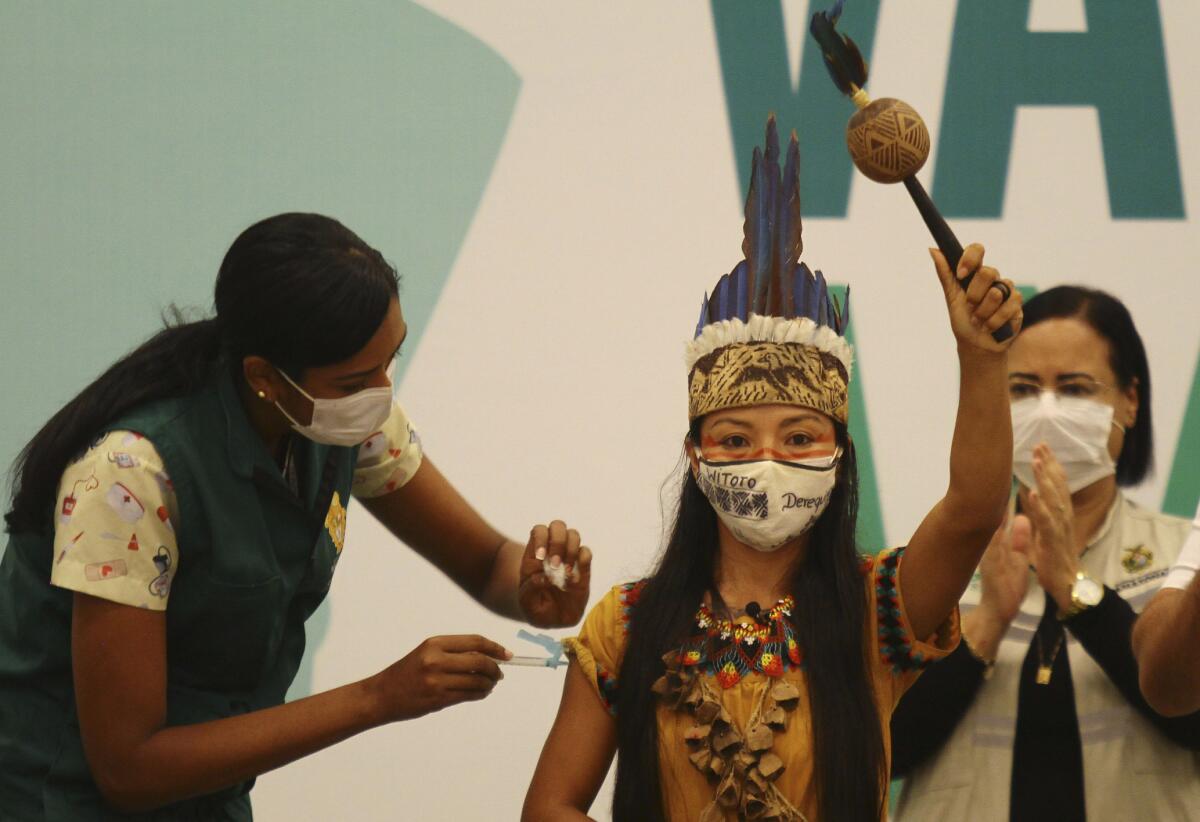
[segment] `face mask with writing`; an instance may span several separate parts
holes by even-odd
[[[751,461],[713,462],[704,459],[697,448],[696,453],[698,461],[697,482],[719,517],[738,540],[757,550],[767,552],[776,550],[809,530],[827,506],[836,483],[836,466],[841,453],[840,448],[830,457],[799,461],[755,460]]]
[[[313,404],[312,419],[308,425],[301,424],[276,401],[276,406],[288,419],[294,429],[303,436],[317,443],[336,446],[357,446],[377,432],[390,415],[393,402],[392,385],[364,389],[346,397],[330,399],[312,397],[283,372],[278,371],[286,380]],[[394,361],[386,372],[389,382],[393,379]]]
[[[1038,396],[1019,399],[1011,404],[1014,449],[1013,464],[1014,475],[1026,488],[1037,489],[1033,469],[1033,448],[1044,441],[1063,468],[1069,492],[1073,493],[1115,472],[1115,466],[1107,447],[1111,428],[1115,424],[1113,407],[1094,400],[1077,397],[1059,397],[1047,390]]]

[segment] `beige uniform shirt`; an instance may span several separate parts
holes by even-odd
[[[1082,752],[1086,813],[1091,822],[1132,822],[1136,820],[1200,820],[1200,756],[1170,741],[1134,709],[1078,641],[1068,631],[1065,646],[1069,659]],[[1045,593],[1031,574],[1028,593],[1001,642],[991,678],[983,682],[969,708],[939,752],[913,771],[904,784],[895,817],[900,822],[941,822],[948,819],[976,822],[1007,822],[1021,670],[1045,607]],[[1081,570],[1115,591],[1139,612],[1162,585],[1191,527],[1187,520],[1144,509],[1118,492],[1110,511],[1081,558]],[[978,574],[959,603],[964,613],[977,605],[981,594]]]

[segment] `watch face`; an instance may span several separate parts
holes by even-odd
[[[1092,607],[1099,604],[1103,597],[1103,587],[1093,579],[1086,577],[1077,581],[1073,587],[1072,593],[1073,597],[1079,601],[1084,607]]]

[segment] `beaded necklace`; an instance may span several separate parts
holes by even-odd
[[[791,620],[795,600],[789,595],[763,614],[754,622],[736,622],[719,617],[706,605],[701,604],[695,619],[695,627],[680,649],[680,660],[683,666],[714,675],[722,688],[727,689],[735,685],[750,672],[757,671],[771,677],[780,677],[785,670],[802,665],[802,655]]]

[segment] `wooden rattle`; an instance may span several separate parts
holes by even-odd
[[[835,30],[845,0],[838,0],[830,11],[814,13],[809,30],[821,48],[825,63],[836,86],[854,102],[858,109],[848,123],[846,131],[847,147],[855,166],[872,181],[891,184],[902,181],[952,270],[956,270],[964,249],[916,176],[928,158],[930,151],[930,139],[927,127],[918,113],[905,102],[892,98],[881,98],[873,102],[864,90],[868,72],[866,63],[854,42]],[[1012,336],[1012,326],[1006,325],[993,332],[993,338],[1001,342]],[[991,285],[1000,291],[1005,301],[1011,295],[1007,284],[997,281]],[[965,290],[969,285],[974,274],[959,282]]]

